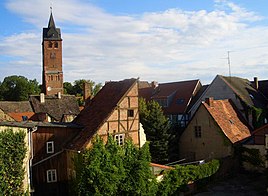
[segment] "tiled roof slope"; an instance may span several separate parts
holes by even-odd
[[[77,117],[73,122],[79,125],[85,126],[84,128],[80,133],[71,143],[68,148],[75,149],[79,149],[84,148],[87,143],[91,138],[95,134],[99,127],[101,127],[112,113],[118,104],[121,100],[128,92],[131,88],[137,81],[137,79],[126,79],[126,80],[115,82],[109,82],[105,84],[105,85],[90,102],[80,113]]]
[[[266,98],[252,86],[250,81],[249,80],[237,77],[232,77],[220,76],[233,90],[239,98],[240,97],[247,105],[252,106],[253,106],[261,108],[265,108],[267,104],[268,103]]]
[[[243,119],[236,110],[230,100],[225,99],[227,100],[211,100],[212,104],[208,105],[206,102],[202,102],[202,103],[215,121],[221,129],[227,138],[233,143],[239,142],[240,141],[250,136],[250,130],[246,124]]]
[[[139,89],[139,97],[142,97],[146,99],[146,100],[150,100],[155,99],[155,100],[160,99],[171,97],[172,100],[168,107],[163,107],[163,109],[164,113],[175,114],[180,113],[184,113],[186,110],[193,96],[198,85],[199,83],[201,87],[201,85],[199,80],[192,80],[188,81],[174,82],[168,83],[164,83],[160,84],[155,88],[150,87],[148,88]],[[183,102],[179,104],[178,105],[178,100],[183,100]]]
[[[0,108],[6,113],[20,113],[29,112],[33,112],[31,105],[29,101],[0,101]]]
[[[23,112],[15,113],[17,112],[12,112],[7,114],[12,117],[14,120],[18,122],[23,121],[23,118],[21,117],[26,116],[28,121],[29,118],[29,120],[33,120],[31,118],[33,117],[35,113],[33,112]]]
[[[60,121],[63,115],[65,114],[69,114],[78,115],[80,111],[79,108],[78,104],[74,95],[61,95],[61,98],[57,98],[59,97],[53,95],[47,96],[45,96],[45,102],[43,103],[40,102],[40,97],[39,95],[37,96],[30,96],[30,100],[32,104],[34,112],[37,113],[46,113],[58,121]]]

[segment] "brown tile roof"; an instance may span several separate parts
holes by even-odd
[[[139,89],[139,97],[143,97],[147,100],[151,100],[164,99],[170,98],[171,101],[168,107],[163,107],[163,109],[164,113],[169,114],[173,114],[184,113],[186,110],[192,98],[195,94],[196,93],[195,91],[199,83],[201,87],[201,84],[199,80],[191,80],[189,81],[174,82],[168,83],[162,83],[158,85],[155,89],[151,87],[147,88]]]
[[[249,80],[237,77],[233,77],[219,76],[220,77],[225,81],[228,86],[232,88],[232,89],[238,97],[248,105],[250,106],[254,106],[260,108],[265,108],[268,102],[266,98],[257,90],[252,86],[250,81]]]
[[[206,102],[202,102],[202,103],[215,121],[221,129],[227,138],[233,143],[239,142],[240,141],[250,136],[250,130],[243,118],[240,115],[238,111],[237,112],[231,101],[232,100],[212,100],[212,104],[214,105],[209,106]]]
[[[85,146],[96,132],[105,122],[117,106],[121,100],[133,86],[137,81],[137,79],[126,79],[126,80],[115,82],[107,82],[104,86],[90,102],[80,113],[77,117],[73,122],[80,125],[84,126],[84,129],[80,133],[71,143],[67,148],[74,149],[81,149],[85,147]]]
[[[79,108],[78,104],[74,95],[61,95],[61,98],[57,98],[59,97],[53,95],[49,96],[45,96],[45,102],[43,103],[40,102],[40,97],[39,95],[35,96],[33,95],[31,96],[30,97],[30,101],[33,107],[34,112],[37,113],[46,113],[55,119],[55,120],[60,121],[63,115],[66,114],[71,114],[78,115],[80,111]]]
[[[0,109],[1,109],[6,113],[18,113],[29,112],[33,112],[31,105],[29,101],[0,101]]]

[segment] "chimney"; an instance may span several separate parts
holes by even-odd
[[[57,95],[58,99],[61,99],[61,92],[58,92]]]
[[[254,77],[254,87],[257,91],[259,86],[258,81],[258,77]]]
[[[83,85],[83,98],[85,102],[86,100],[91,98],[92,93],[91,92],[91,88],[89,83],[87,82],[86,81]]]
[[[210,98],[205,98],[205,103],[207,104],[211,107],[213,107],[213,103],[214,99],[213,97],[208,97]]]
[[[40,103],[45,103],[45,94],[44,93],[40,93]]]
[[[158,87],[158,82],[157,81],[153,81],[152,80],[151,85],[154,89]]]

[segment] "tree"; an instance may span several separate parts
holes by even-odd
[[[23,167],[23,162],[26,155],[25,134],[23,131],[14,132],[8,129],[0,133],[0,195],[23,195],[24,190],[23,189],[23,183],[24,175],[25,171]]]
[[[152,174],[149,166],[150,156],[147,145],[140,149],[134,145],[131,141],[127,141],[121,148],[110,135],[106,144],[97,136],[91,149],[85,151],[78,156],[75,162],[77,175],[76,176],[76,187],[74,191],[79,195],[149,195],[153,195],[157,191],[155,178]]]
[[[2,98],[2,100],[9,101],[23,101],[28,100],[29,96],[29,95],[38,94],[42,91],[41,90],[39,87],[39,85],[36,79],[32,80],[28,80],[27,78],[23,76],[19,76],[13,75],[14,76],[9,76],[4,78],[4,80],[1,84],[0,89],[0,98]]]
[[[140,115],[140,119],[144,129],[146,136],[147,140],[151,143],[149,144],[150,148],[150,152],[152,157],[152,161],[158,163],[166,163],[168,160],[169,143],[170,137],[170,124],[168,120],[164,115],[161,107],[157,102],[153,101],[146,102],[144,99],[140,99],[139,102]]]

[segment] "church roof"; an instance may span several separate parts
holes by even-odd
[[[59,28],[56,28],[56,27],[53,16],[52,12],[51,12],[49,21],[48,26],[47,28],[43,28],[43,39],[46,40],[61,40],[61,32]]]

